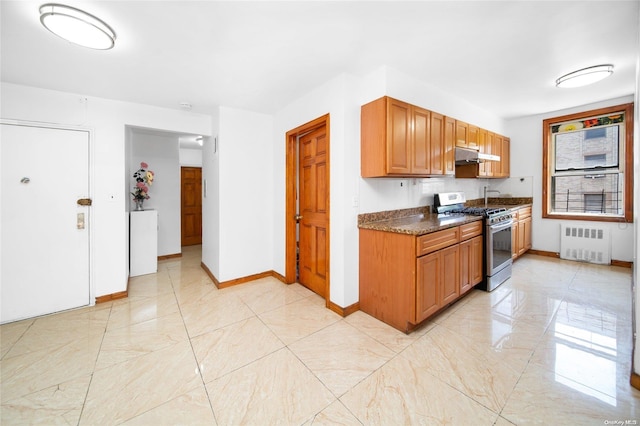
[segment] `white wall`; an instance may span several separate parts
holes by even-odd
[[[134,128],[131,133],[131,154],[128,177],[129,191],[133,189],[135,182],[133,175],[140,167],[141,162],[148,163],[149,169],[155,173],[154,183],[149,187],[149,199],[144,201],[144,209],[153,209],[158,211],[158,256],[177,254],[181,253],[181,235],[180,174],[178,136],[174,133],[167,133],[148,132]],[[134,208],[131,195],[129,199],[130,210]]]
[[[563,221],[555,219],[542,219],[542,121],[547,118],[609,106],[633,102],[633,96],[629,96],[560,111],[556,111],[534,116],[508,120],[506,134],[511,137],[511,165],[517,165],[518,174],[533,177],[532,241],[533,249],[551,252],[560,252],[560,223],[566,223],[572,225],[581,225],[590,224],[594,222],[576,221]],[[623,261],[633,261],[634,224],[599,222],[598,225],[611,230],[612,239],[616,242],[612,246],[612,259]]]
[[[211,135],[211,117],[206,115],[97,98],[6,83],[2,83],[0,89],[2,94],[0,108],[3,119],[10,119],[87,127],[93,131],[91,187],[93,201],[91,221],[92,233],[91,251],[93,296],[99,296],[120,292],[126,290],[128,275],[128,219],[127,206],[129,199],[125,178],[127,170],[125,144],[125,126],[130,125],[185,133]],[[65,158],[51,159],[64,165]]]
[[[203,187],[202,210],[202,262],[216,278],[220,276],[220,222],[220,166],[219,168],[220,160],[219,152],[217,148],[217,142],[219,130],[219,111],[217,111],[212,121],[212,132],[213,136],[209,138],[204,138],[202,154],[202,171]]]
[[[275,183],[273,228],[274,236],[274,250],[272,260],[276,271],[284,275],[285,267],[285,212],[286,192],[285,183],[286,133],[291,130],[328,113],[329,113],[330,163],[330,300],[343,308],[358,301],[358,258],[357,207],[352,206],[353,197],[357,197],[359,173],[359,107],[354,89],[359,83],[354,77],[343,74],[325,83],[275,114],[273,163],[275,164],[273,174]]]
[[[203,261],[216,277],[221,282],[272,270],[273,230],[271,226],[273,215],[273,165],[270,160],[273,156],[273,120],[272,116],[222,106],[219,110],[217,149],[217,183],[216,188],[219,225],[203,230],[203,240],[215,239],[219,245],[217,251],[207,243],[207,249],[203,256]],[[212,186],[210,181],[215,179],[215,169],[210,170],[208,162],[204,162],[202,167],[207,169],[205,175],[209,192]],[[215,200],[213,205],[206,204],[206,221],[212,219],[209,215],[211,208],[215,206]],[[211,141],[207,141],[205,156],[211,155],[212,146]],[[216,195],[210,193],[207,197]]]
[[[179,148],[179,162],[181,166],[190,167],[202,167],[203,149],[195,149]]]
[[[469,199],[482,197],[482,185],[495,185],[499,182],[479,179],[430,178],[426,179],[364,179],[360,177],[360,108],[362,104],[386,95],[461,119],[499,133],[504,133],[504,124],[501,120],[461,99],[453,98],[435,88],[390,68],[383,67],[361,78],[346,74],[341,75],[323,84],[278,112],[275,117],[274,150],[274,165],[275,199],[273,228],[275,245],[273,265],[277,272],[284,273],[285,263],[285,133],[329,112],[330,118],[330,298],[333,303],[345,308],[359,300],[358,281],[358,261],[359,257],[357,215],[361,213],[415,207],[433,203],[433,193],[447,191],[463,191]]]

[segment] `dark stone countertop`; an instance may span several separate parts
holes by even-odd
[[[481,216],[461,215],[439,215],[428,211],[430,207],[423,209],[408,209],[395,211],[375,213],[359,215],[359,228],[379,231],[399,233],[418,236],[449,228],[458,226],[477,221],[482,220]]]
[[[423,206],[423,207],[368,213],[358,215],[358,228],[363,229],[399,233],[418,236],[480,220],[483,217],[468,215],[439,215],[432,212],[431,206]],[[488,207],[509,209],[513,210],[532,205],[532,198],[518,198],[505,197],[501,198],[488,198]],[[466,206],[484,206],[484,199],[468,200]]]

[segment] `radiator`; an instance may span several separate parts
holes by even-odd
[[[611,234],[609,229],[601,228],[590,226],[570,226],[561,224],[560,251],[560,258],[565,259],[583,261],[600,264],[611,264]]]

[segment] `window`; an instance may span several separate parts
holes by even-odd
[[[632,221],[633,153],[633,103],[543,120],[543,217],[548,218],[607,221]]]

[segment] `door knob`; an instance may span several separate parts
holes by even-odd
[[[294,217],[297,222],[303,219],[303,216],[298,214],[296,215],[294,216],[296,217]]]
[[[92,204],[92,199],[88,198],[82,198],[77,200],[77,204],[83,206],[91,206]]]

